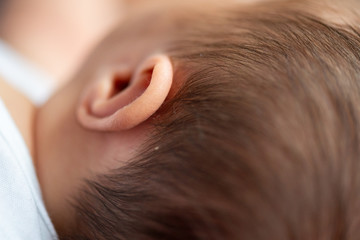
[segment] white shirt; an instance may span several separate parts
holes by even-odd
[[[56,239],[56,233],[45,208],[41,195],[39,184],[36,177],[35,170],[29,152],[21,135],[14,122],[0,98],[0,239],[9,240],[45,240]]]
[[[55,230],[46,210],[42,198],[40,188],[30,154],[22,137],[14,122],[0,97],[0,240],[50,240],[57,238]],[[11,85],[15,88],[20,91],[37,105],[44,103],[52,93],[53,87],[50,83],[45,74],[35,68],[7,45],[0,40],[0,76]]]

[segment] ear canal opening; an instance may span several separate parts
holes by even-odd
[[[109,99],[115,96],[119,93],[123,91],[127,88],[128,88],[131,83],[132,76],[131,75],[127,76],[119,75],[115,75],[114,74],[112,83],[113,85],[111,89],[112,89],[108,96]],[[150,85],[151,79],[153,73],[153,69],[152,68],[145,71],[142,74],[144,79],[147,79],[144,81],[142,81],[142,88],[145,89]]]
[[[113,97],[124,90],[129,86],[131,77],[129,77],[125,78],[118,75],[115,75],[113,81],[113,85],[112,90],[109,95],[108,97],[111,98]]]

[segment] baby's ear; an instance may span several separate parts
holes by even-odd
[[[131,129],[146,121],[150,117],[162,106],[172,86],[173,74],[173,68],[169,57],[165,55],[154,55],[147,59],[133,70],[127,69],[119,70],[117,66],[111,69],[104,75],[99,77],[97,81],[84,90],[80,103],[77,109],[77,117],[80,124],[84,127],[92,130],[105,131],[119,131]]]

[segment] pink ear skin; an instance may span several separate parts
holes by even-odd
[[[135,69],[134,74],[127,70],[120,71],[112,68],[104,77],[99,79],[88,88],[84,92],[77,110],[77,117],[80,124],[87,129],[99,131],[121,131],[128,130],[137,126],[144,122],[149,118],[161,107],[169,93],[173,80],[173,69],[171,61],[169,57],[165,55],[156,55],[149,58]]]

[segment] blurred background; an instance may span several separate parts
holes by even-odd
[[[0,0],[0,40],[3,45],[20,56],[26,61],[42,72],[48,77],[48,81],[52,82],[56,85],[61,85],[73,74],[85,58],[89,52],[106,33],[124,17],[128,3],[134,4],[138,1],[112,0],[13,0]]]

